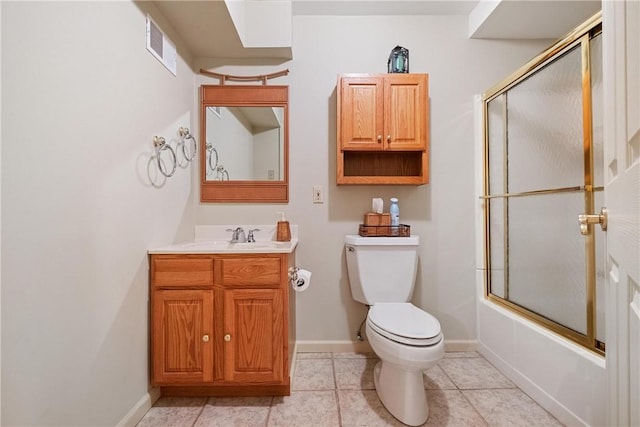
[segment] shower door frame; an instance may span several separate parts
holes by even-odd
[[[594,187],[592,129],[590,50],[589,41],[602,33],[602,20],[601,11],[596,14],[500,83],[483,94],[483,185],[484,223],[484,294],[486,299],[511,310],[600,355],[604,355],[606,344],[596,339],[596,271],[595,238],[592,226],[585,237],[586,265],[585,273],[586,285],[586,335],[572,329],[508,300],[509,296],[508,267],[508,244],[504,250],[505,289],[502,297],[491,293],[490,201],[496,198],[504,198],[503,223],[506,241],[508,234],[508,198],[544,194],[553,194],[565,192],[585,192],[585,213],[594,214],[594,192],[603,191],[603,187]],[[489,181],[489,102],[503,94],[508,98],[508,91],[577,46],[581,46],[582,68],[582,92],[584,163],[584,186],[516,193],[490,194]],[[509,164],[506,155],[503,160],[503,164]],[[579,229],[576,218],[576,234]],[[507,124],[503,127],[506,134]],[[505,165],[504,174],[508,173]]]

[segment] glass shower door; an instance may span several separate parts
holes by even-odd
[[[587,236],[581,235],[576,221],[579,214],[593,213],[595,198],[600,197],[602,181],[601,164],[602,152],[600,120],[592,120],[593,113],[601,114],[597,107],[592,107],[592,100],[599,102],[598,93],[601,89],[601,70],[600,34],[589,33],[560,50],[533,70],[485,99],[485,224],[487,271],[487,296],[596,351],[603,350],[602,340],[603,325],[595,326],[596,310],[596,238],[592,232]]]

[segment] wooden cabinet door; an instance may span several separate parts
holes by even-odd
[[[284,378],[284,342],[286,333],[285,328],[283,297],[283,291],[279,289],[232,289],[225,290],[224,325],[224,338],[225,380],[239,383],[248,382],[282,382]]]
[[[384,120],[385,126],[384,137],[384,144],[385,150],[402,151],[408,151],[425,150],[427,146],[428,92],[428,78],[426,74],[390,74],[385,76],[384,93]]]
[[[213,381],[213,335],[213,290],[154,290],[152,294],[152,384],[157,385],[168,385],[195,384]]]
[[[383,150],[384,117],[383,100],[383,78],[365,75],[359,76],[353,76],[344,76],[341,80],[339,98],[337,105],[337,122],[340,145],[341,150],[365,150],[370,151]]]

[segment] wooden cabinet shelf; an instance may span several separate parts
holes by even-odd
[[[337,184],[397,184],[420,185],[428,182],[428,74],[342,74],[338,79],[337,116]]]
[[[288,395],[290,391],[289,364],[291,354],[289,342],[294,339],[294,325],[289,322],[291,289],[288,285],[288,267],[293,263],[289,254],[235,254],[167,255],[153,254],[151,258],[151,341],[152,385],[161,387],[163,396],[176,396]]]

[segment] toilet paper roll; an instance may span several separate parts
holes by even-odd
[[[379,214],[383,213],[383,209],[384,203],[382,198],[373,198],[372,201],[372,212]]]
[[[297,277],[293,280],[291,280],[291,285],[293,289],[297,292],[301,292],[305,290],[309,287],[312,273],[310,271],[303,269],[299,269],[297,272]]]

